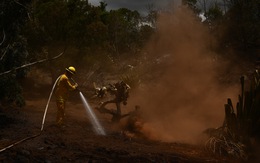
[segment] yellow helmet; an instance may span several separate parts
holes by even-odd
[[[66,68],[66,72],[67,71],[72,74],[74,74],[72,75],[76,74],[76,69],[72,66],[68,67],[70,68]]]

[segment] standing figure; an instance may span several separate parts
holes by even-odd
[[[65,112],[65,104],[69,96],[69,92],[75,90],[76,90],[77,86],[78,86],[77,83],[72,84],[70,81],[71,77],[76,73],[76,71],[74,67],[70,66],[68,69],[67,67],[65,73],[60,76],[59,79],[59,80],[56,86],[56,90],[55,94],[56,96],[57,112],[56,123],[58,126],[62,126],[64,122]]]

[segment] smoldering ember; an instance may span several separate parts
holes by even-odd
[[[12,0],[1,2],[0,53],[0,162],[181,162],[228,162],[259,162],[258,148],[260,131],[260,78],[259,69],[260,65],[259,44],[259,6],[257,1],[236,0],[232,1],[220,0],[215,2],[196,0],[182,0],[177,7],[175,1],[168,1],[168,5],[158,7],[158,3],[147,5],[147,14],[139,13],[139,7],[135,10],[122,7],[111,9],[108,1],[93,5],[89,1],[75,0],[46,0],[42,1],[30,0]]]

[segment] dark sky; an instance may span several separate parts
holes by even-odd
[[[145,14],[148,10],[148,6],[150,5],[154,5],[157,8],[164,8],[170,3],[174,3],[174,5],[179,5],[181,0],[89,0],[89,4],[90,3],[93,5],[99,5],[99,4],[100,1],[104,1],[108,4],[107,8],[108,10],[122,8],[127,8],[131,10],[136,10],[140,12],[141,14]]]

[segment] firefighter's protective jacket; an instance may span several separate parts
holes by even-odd
[[[63,76],[62,74],[56,86],[56,100],[61,101],[66,101],[69,95],[69,91],[75,90],[76,88],[76,86],[73,86],[69,80],[69,78],[65,75],[67,74],[63,74]]]

